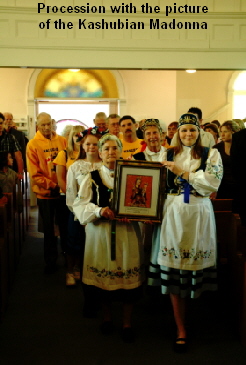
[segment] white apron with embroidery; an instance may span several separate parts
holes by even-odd
[[[86,284],[95,286],[105,290],[128,289],[132,289],[136,288],[142,284],[144,271],[142,248],[142,241],[139,227],[137,222],[127,224],[116,222],[116,261],[111,261],[111,223],[100,218],[99,212],[101,208],[91,202],[92,194],[92,188],[91,175],[88,173],[81,182],[78,196],[75,200],[73,206],[73,211],[77,218],[81,224],[86,224],[86,239],[82,281]],[[108,172],[109,170],[104,166],[98,170],[104,184],[111,189],[113,188],[113,178]]]
[[[165,204],[160,236],[160,247],[158,257],[158,264],[169,267],[185,270],[199,270],[209,267],[216,265],[216,229],[213,208],[209,196],[212,192],[217,191],[222,178],[223,170],[222,162],[219,152],[211,148],[206,164],[205,172],[201,170],[194,172],[199,166],[201,161],[197,160],[191,158],[191,147],[183,147],[183,152],[175,157],[175,163],[183,170],[190,171],[189,182],[193,187],[203,197],[197,197],[191,194],[189,204],[184,203],[184,195],[168,195]]]

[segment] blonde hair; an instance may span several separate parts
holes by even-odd
[[[107,119],[107,117],[105,113],[103,112],[99,112],[95,115],[95,119],[101,119],[99,118],[103,119]]]
[[[236,122],[239,127],[239,130],[245,129],[244,120],[240,119],[233,119],[232,121]]]
[[[74,135],[78,134],[78,133],[83,131],[86,129],[82,126],[78,125],[74,126],[72,126],[72,127],[69,134],[68,138],[68,142],[66,150],[67,150],[68,156],[69,158],[73,157],[74,147],[74,143],[73,139]]]
[[[69,136],[69,134],[73,126],[71,125],[66,125],[60,134],[62,136],[66,138],[67,140]]]

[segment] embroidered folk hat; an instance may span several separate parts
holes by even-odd
[[[160,133],[162,133],[162,129],[160,123],[158,119],[146,119],[142,126],[141,125],[141,129],[144,133],[145,131],[148,127],[154,126],[158,128]]]
[[[197,115],[195,115],[191,113],[187,113],[182,115],[181,116],[178,123],[178,128],[179,128],[184,125],[190,124],[196,126],[200,131],[200,125],[198,120],[196,116]]]

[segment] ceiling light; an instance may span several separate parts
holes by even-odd
[[[196,73],[196,70],[192,69],[189,69],[185,71],[188,73]]]

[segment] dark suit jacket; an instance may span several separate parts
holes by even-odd
[[[246,128],[240,131],[233,134],[232,139],[231,153],[232,169],[233,174],[235,179],[237,183],[237,192],[239,208],[241,214],[246,214],[246,192],[245,181],[246,159]]]
[[[244,129],[240,131],[233,134],[232,139],[231,153],[232,165],[232,170],[234,175],[237,182],[241,182],[241,184],[245,184],[242,180],[242,175],[245,174],[246,160],[246,129]]]
[[[26,166],[26,148],[25,137],[24,133],[13,128],[11,128],[8,133],[12,134],[16,139],[19,143],[21,148],[22,155],[24,166],[25,168]]]

